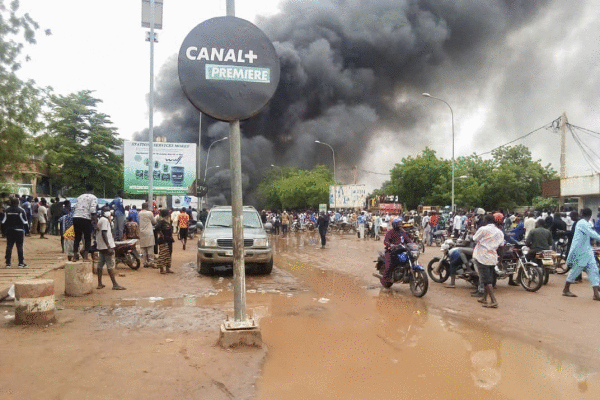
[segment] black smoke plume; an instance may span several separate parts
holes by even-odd
[[[281,61],[281,79],[275,97],[260,114],[242,123],[242,170],[244,174],[244,204],[256,204],[255,190],[262,177],[274,165],[310,168],[317,164],[331,165],[332,153],[327,147],[314,143],[318,139],[335,148],[338,180],[351,183],[351,178],[342,172],[349,167],[359,164],[363,157],[378,158],[373,154],[365,154],[369,144],[380,132],[394,132],[394,144],[411,149],[424,147],[434,139],[418,135],[419,127],[428,117],[420,105],[402,100],[408,95],[419,94],[434,85],[484,62],[489,51],[505,40],[508,34],[528,22],[547,1],[541,0],[464,1],[446,0],[335,0],[301,1],[288,0],[283,2],[277,15],[255,21],[273,42]],[[199,113],[187,99],[181,90],[177,74],[177,58],[175,54],[161,69],[157,82],[156,109],[165,116],[163,123],[155,129],[155,135],[163,135],[173,142],[197,142]],[[229,199],[229,146],[226,140],[211,148],[209,165],[220,165],[221,169],[210,169],[207,180],[210,190],[209,204],[227,203]],[[202,161],[203,168],[208,147],[213,141],[228,135],[228,125],[203,116]],[[136,140],[148,139],[146,130],[135,135]],[[481,70],[474,78],[481,79]]]

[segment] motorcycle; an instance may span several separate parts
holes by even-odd
[[[446,241],[447,237],[447,232],[444,230],[437,230],[432,233],[433,242],[437,245],[435,246],[440,246]]]
[[[554,259],[555,270],[557,274],[563,274],[567,273],[570,268],[566,264],[568,245],[568,237],[565,232],[559,231],[563,233],[559,239],[556,243],[556,256]]]
[[[441,246],[441,250],[443,253],[443,257],[434,257],[429,263],[427,267],[427,272],[429,276],[434,282],[443,283],[450,277],[450,254],[453,248],[460,244],[461,247],[469,247],[469,242],[456,243],[451,239],[447,239]],[[456,278],[462,279],[477,287],[479,282],[479,277],[473,266],[471,261],[472,255],[466,255],[469,261],[469,265],[464,265],[456,271]]]
[[[197,232],[198,222],[196,221],[191,220],[189,223],[188,228],[188,239],[193,239],[195,236]],[[202,226],[202,223],[200,223],[200,226]]]
[[[115,266],[120,263],[126,264],[128,266],[133,270],[139,269],[141,264],[141,258],[137,250],[137,245],[138,239],[131,239],[124,241],[116,241],[114,250],[115,260]],[[95,259],[96,246],[93,246],[91,250],[92,259],[96,260]]]
[[[549,274],[555,274],[557,269],[554,258],[556,257],[556,253],[551,250],[545,250],[535,254],[535,262],[544,270],[544,275],[543,284],[547,284],[549,280]],[[526,255],[530,252],[525,253],[525,249],[522,249]]]
[[[533,292],[539,290],[543,284],[544,276],[544,270],[537,263],[527,260],[522,249],[524,247],[522,244],[518,245],[507,244],[502,248],[500,260],[500,268],[495,268],[496,275],[498,279],[504,279],[513,276],[517,273],[517,280],[526,291]]]
[[[408,283],[412,294],[416,297],[423,297],[426,293],[428,289],[428,279],[423,266],[417,263],[420,252],[419,247],[412,242],[407,244],[394,246],[392,250],[392,261],[393,265],[392,282],[388,287],[395,283]],[[375,268],[379,272],[372,275],[381,279],[385,266],[385,260],[384,262],[385,253],[381,250],[377,259]]]

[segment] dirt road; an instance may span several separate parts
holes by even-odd
[[[48,275],[55,280],[58,324],[40,328],[15,326],[11,320],[12,304],[0,302],[0,399],[214,399],[431,398],[450,399],[479,397],[483,399],[599,398],[600,388],[597,370],[600,359],[598,328],[599,305],[591,300],[591,290],[587,282],[572,289],[581,297],[572,299],[559,296],[564,277],[551,276],[550,284],[534,294],[499,282],[499,310],[482,309],[469,295],[469,286],[463,282],[453,291],[431,281],[429,292],[422,300],[410,296],[407,285],[394,286],[392,293],[381,293],[376,279],[371,276],[380,242],[357,240],[355,236],[332,236],[326,249],[319,249],[316,237],[302,233],[276,240],[276,266],[271,277],[247,277],[248,312],[260,318],[265,348],[224,350],[216,346],[219,322],[233,313],[231,276],[198,277],[193,267],[195,245],[190,244],[185,252],[176,244],[173,275],[160,275],[156,269],[131,270],[119,265],[119,283],[127,287],[126,291],[97,290],[83,298],[64,298],[64,275],[60,269]],[[426,262],[440,250],[429,247],[420,261]]]

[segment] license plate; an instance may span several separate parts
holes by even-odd
[[[233,256],[233,250],[226,250],[225,255],[226,256]],[[244,250],[244,257],[246,254],[246,250]]]
[[[550,266],[554,265],[553,261],[551,260],[543,259],[542,261],[543,265],[548,266]]]

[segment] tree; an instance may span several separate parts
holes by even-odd
[[[317,165],[311,170],[301,170],[294,168],[285,168],[280,171],[272,170],[262,181],[259,187],[259,193],[263,202],[267,208],[278,209],[304,209],[310,207],[317,208],[319,204],[327,204],[329,197],[329,186],[333,184],[332,172],[325,166],[321,165]]]
[[[451,197],[450,193],[451,183],[451,164],[448,160],[438,159],[434,150],[427,148],[421,154],[415,157],[410,156],[403,159],[390,170],[391,178],[385,190],[399,197],[401,203],[403,203],[406,209],[414,209],[420,204],[446,204],[450,203]]]
[[[96,106],[101,100],[93,97],[91,91],[85,90],[65,96],[52,95],[50,99],[50,111],[46,114],[47,126],[47,131],[42,140],[42,145],[46,153],[45,160],[48,164],[53,181],[66,191],[62,194],[76,195],[83,192],[86,184],[90,183],[94,185],[96,193],[103,195],[107,192],[111,196],[123,187],[123,157],[116,154],[123,141],[118,138],[116,129],[110,126],[111,123],[107,115],[97,111]]]
[[[541,194],[542,181],[555,177],[556,173],[550,165],[542,166],[540,160],[533,161],[529,149],[521,144],[517,146],[500,148],[492,151],[492,159],[484,160],[479,156],[475,155],[457,158],[455,164],[455,203],[458,208],[467,208],[482,207],[487,210],[510,209],[520,205],[531,205],[535,197]],[[391,169],[391,179],[382,189],[383,193],[397,195],[409,210],[421,204],[442,206],[451,204],[451,188],[452,184],[451,161],[438,158],[433,150],[427,148],[416,157],[406,157]]]
[[[7,172],[16,172],[20,164],[27,161],[31,153],[31,146],[30,135],[41,129],[42,124],[38,119],[43,101],[39,91],[33,80],[23,81],[16,74],[20,66],[23,43],[35,44],[35,32],[38,28],[38,24],[30,18],[28,14],[18,16],[19,1],[12,1],[7,9],[4,1],[0,0],[0,171]]]

